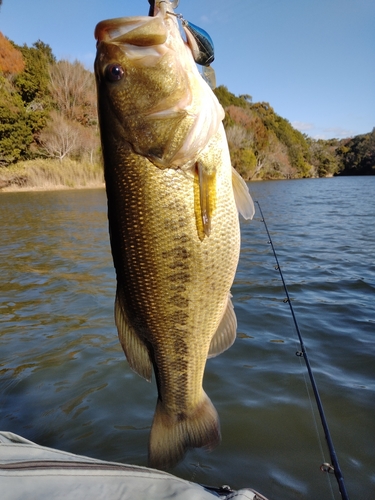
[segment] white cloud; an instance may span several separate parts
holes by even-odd
[[[323,138],[339,138],[337,139],[352,137],[357,134],[352,130],[345,129],[341,127],[331,127],[327,128],[323,128],[323,134],[326,136]]]
[[[302,132],[306,132],[307,131],[312,130],[316,127],[311,123],[296,121],[295,121],[291,123],[294,128]]]
[[[206,15],[202,15],[200,18],[200,20],[201,22],[207,24],[205,23],[209,24],[211,21]]]
[[[322,139],[326,140],[331,139],[338,139],[349,138],[359,134],[351,130],[346,129],[339,127],[331,127],[327,128],[316,128],[314,134],[310,134],[313,139]]]
[[[325,139],[325,140],[334,138],[339,139],[352,137],[358,134],[354,131],[340,127],[320,127],[308,122],[295,121],[291,123],[293,127],[303,133],[307,133],[311,137],[314,139]]]

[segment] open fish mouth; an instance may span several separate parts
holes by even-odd
[[[95,29],[95,37],[98,44],[102,41],[121,44],[129,44],[139,46],[161,45],[166,41],[168,34],[168,30],[164,23],[164,19],[168,16],[169,19],[174,14],[173,10],[179,1],[172,2],[168,0],[150,0],[150,16],[123,17],[106,20],[99,22]]]
[[[216,83],[211,84],[209,80],[204,76],[210,73],[213,83],[215,79],[212,68],[208,69],[214,58],[214,46],[211,38],[208,33],[204,30],[184,19],[181,14],[175,14],[174,11],[178,4],[178,0],[173,1],[167,0],[149,0],[150,6],[149,16],[128,17],[118,18],[103,21],[98,24],[95,30],[95,35],[98,45],[101,41],[119,44],[127,44],[140,47],[156,46],[164,44],[168,38],[168,29],[167,25],[171,23],[178,27],[178,19],[186,38],[185,43],[191,51],[195,62],[199,65],[204,66],[203,76],[213,89],[216,85]],[[167,23],[164,22],[168,19]]]
[[[119,45],[126,44],[143,47],[163,44],[167,41],[168,32],[160,17],[139,16],[137,17],[130,17],[116,18],[102,21],[96,26],[95,33],[97,44],[101,42],[111,42]]]

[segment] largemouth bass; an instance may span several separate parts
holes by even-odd
[[[154,17],[143,16],[102,21],[96,26],[97,52],[95,65],[101,138],[105,169],[110,239],[117,280],[115,318],[121,344],[131,368],[149,381],[154,370],[158,391],[158,398],[149,441],[149,465],[165,469],[177,463],[189,448],[200,447],[213,448],[220,440],[219,420],[215,409],[202,387],[206,359],[222,352],[234,342],[236,334],[236,319],[230,297],[230,291],[239,258],[240,238],[237,204],[245,217],[252,217],[254,208],[245,183],[232,169],[222,120],[225,113],[212,91],[200,75],[189,47],[182,37],[170,2],[156,0]]]

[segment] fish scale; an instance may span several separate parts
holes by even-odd
[[[194,194],[191,180],[179,170],[161,170],[150,162],[133,154],[134,161],[116,170],[119,179],[113,181],[115,193],[111,188],[111,182],[107,180],[108,197],[119,200],[113,209],[109,208],[112,248],[119,244],[113,234],[120,234],[119,242],[121,249],[115,263],[118,282],[123,284],[127,316],[142,337],[153,346],[152,360],[157,369],[157,383],[159,390],[159,398],[170,412],[179,415],[188,415],[192,408],[196,407],[203,397],[202,382],[209,345],[225,309],[229,291],[237,264],[239,247],[238,215],[233,196],[223,203],[219,200],[213,219],[213,229],[210,237],[201,241],[196,225]],[[227,191],[231,190],[231,175],[226,174]],[[147,210],[147,217],[142,216]]]

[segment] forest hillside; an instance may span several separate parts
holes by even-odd
[[[95,76],[78,61],[57,60],[48,45],[39,40],[30,47],[26,45],[18,46],[0,32],[0,188],[10,185],[47,188],[64,185],[71,187],[96,185],[103,182],[96,102]],[[342,140],[315,140],[293,128],[288,121],[277,114],[269,103],[261,102],[253,103],[250,95],[235,96],[224,86],[220,86],[214,91],[225,110],[225,125],[233,165],[246,180],[284,179],[338,175],[370,175],[375,173],[375,129],[367,134]]]
[[[322,177],[336,175],[375,175],[375,127],[370,133],[340,140],[336,139],[325,140],[319,139],[313,139],[293,128],[289,121],[277,114],[268,102],[259,102],[253,103],[250,95],[235,96],[224,86],[219,86],[214,92],[226,111],[224,123],[227,135],[233,165],[246,180],[263,179],[283,179],[313,177]]]

